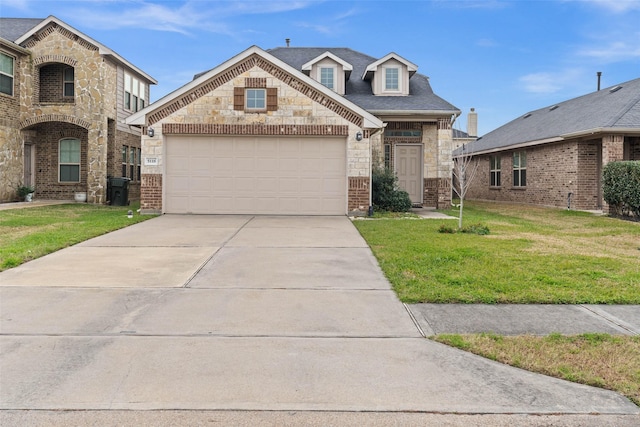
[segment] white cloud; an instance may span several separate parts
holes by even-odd
[[[0,15],[6,15],[6,9],[12,9],[17,10],[23,12],[29,10],[29,0],[2,0],[0,3]]]
[[[475,44],[480,47],[494,47],[498,45],[498,43],[494,40],[490,38],[482,38],[477,40],[476,40]]]
[[[312,2],[306,1],[187,1],[175,6],[174,2],[162,2],[109,0],[102,3],[110,3],[110,7],[106,9],[97,7],[87,8],[76,8],[73,13],[74,17],[86,24],[103,29],[130,28],[141,28],[159,31],[189,34],[196,30],[202,30],[222,34],[233,34],[234,32],[225,21],[233,17],[247,15],[280,13],[308,7]],[[114,2],[120,5],[117,9],[113,7]],[[96,5],[103,2],[95,1]]]
[[[633,37],[628,37],[629,40],[636,40],[636,43],[632,44],[627,41],[613,41],[601,46],[584,48],[578,52],[579,55],[598,59],[598,60],[606,62],[618,62],[627,60],[640,58],[640,32]]]
[[[574,85],[580,78],[583,74],[581,70],[575,69],[569,69],[556,72],[541,72],[528,74],[523,76],[518,79],[523,86],[524,91],[536,94],[553,94],[564,90],[569,86]]]
[[[597,6],[608,10],[614,13],[622,13],[635,10],[640,11],[640,1],[636,0],[588,0]]]

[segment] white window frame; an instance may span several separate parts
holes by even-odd
[[[383,86],[385,92],[401,92],[402,86],[402,75],[401,77],[402,72],[401,67],[397,66],[389,66],[387,67],[383,67]],[[397,72],[396,79],[396,87],[390,88],[388,85],[388,81],[387,74],[391,70],[395,70],[396,74]]]
[[[64,138],[59,140],[58,147],[58,182],[63,183],[76,183],[81,182],[81,160],[82,162],[81,141],[76,138]],[[67,141],[75,141],[78,145],[78,149],[77,153],[78,157],[77,162],[73,161],[68,161],[62,162],[62,155],[63,153],[62,148],[63,142]],[[62,166],[77,166],[78,170],[78,181],[66,180],[62,180]]]
[[[318,80],[321,84],[330,89],[336,91],[336,82],[337,68],[330,66],[318,66]],[[324,71],[331,71],[331,76],[330,85],[325,79],[326,75],[322,75]]]
[[[145,107],[147,103],[146,96],[146,87],[145,83],[125,72],[124,75],[124,91],[123,108],[127,111],[136,112]]]
[[[73,98],[75,95],[75,71],[74,67],[68,66],[70,67],[65,67],[63,70],[63,97],[68,98]],[[67,70],[71,70],[73,75],[71,80],[67,80]],[[72,94],[67,94],[67,86],[70,85],[71,93]]]
[[[10,78],[11,83],[10,88],[10,92],[12,93],[0,92],[1,93],[10,96],[14,96],[15,73],[15,68],[16,58],[3,52],[0,52],[0,55],[7,58],[11,61],[11,74],[5,71],[0,70],[0,75]]]
[[[245,111],[267,111],[267,92],[266,88],[245,88]],[[262,105],[257,105],[260,100]],[[261,94],[263,95],[259,97],[255,95]]]
[[[512,186],[518,188],[523,188],[527,186],[527,182],[526,169],[527,169],[526,162],[526,151],[518,151],[513,153],[513,179]],[[516,185],[516,176],[518,177]],[[524,185],[523,182],[523,175],[524,177]],[[517,163],[515,162],[517,157]]]
[[[127,177],[128,169],[128,163],[127,163],[129,156],[129,146],[125,145],[122,145],[121,152],[121,174],[122,178]]]
[[[489,160],[490,162],[490,187],[501,187],[501,156],[490,156]]]

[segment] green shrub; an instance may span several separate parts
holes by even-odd
[[[619,162],[612,162],[606,165],[603,170],[603,195],[604,199],[609,205],[612,214],[622,216],[634,216],[640,219],[640,161],[623,161]]]
[[[456,233],[456,229],[450,226],[443,224],[442,223],[438,229],[438,232],[441,233],[448,234],[452,234]]]
[[[460,230],[460,232],[465,233],[481,235],[486,235],[490,234],[489,228],[485,225],[478,223],[479,224],[474,224],[464,227]]]
[[[412,205],[411,201],[407,192],[398,188],[397,181],[397,177],[393,171],[387,168],[374,168],[372,176],[372,191],[373,205],[375,210],[395,212],[406,212],[410,210]]]

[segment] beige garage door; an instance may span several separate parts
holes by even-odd
[[[169,136],[166,141],[165,203],[164,210],[168,213],[221,214],[341,215],[346,213],[347,192],[346,177],[346,142],[344,138],[305,137],[249,137]]]

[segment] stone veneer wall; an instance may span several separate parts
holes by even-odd
[[[97,47],[78,37],[64,28],[52,23],[26,41],[25,46],[32,54],[30,69],[20,81],[20,128],[40,130],[48,129],[50,124],[57,129],[66,129],[65,124],[74,124],[85,128],[86,132],[83,142],[83,187],[75,191],[87,191],[89,202],[100,203],[105,202],[109,130],[108,120],[116,120],[116,106],[115,65],[103,60]],[[75,82],[75,95],[72,101],[65,99],[59,99],[50,94],[39,92],[49,86],[46,79],[49,73],[42,73],[42,82],[40,69],[54,71],[62,67],[61,63],[74,66]],[[38,174],[36,180],[36,187],[52,197],[56,194],[62,197],[63,187],[70,191],[72,187],[78,187],[65,184],[57,184],[57,176],[53,182],[42,182],[44,175]],[[43,139],[50,143],[48,135],[42,133],[36,140],[37,161],[41,160],[41,156],[52,152],[52,147],[41,146]],[[57,160],[51,158],[53,164],[57,169]],[[47,179],[53,179],[53,175],[46,173]],[[37,163],[38,169],[47,167]],[[74,135],[63,135],[68,138]]]
[[[365,132],[362,141],[356,141],[355,134],[362,131],[362,118],[347,110],[312,87],[307,85],[259,57],[253,56],[206,82],[199,87],[149,116],[150,124],[156,133],[152,139],[143,132],[142,155],[143,159],[142,202],[142,211],[148,213],[162,211],[161,186],[164,163],[163,132],[175,129],[174,125],[186,125],[189,132],[204,134],[231,135],[316,135],[325,133],[329,135],[343,134],[347,140],[347,173],[349,182],[356,183],[350,192],[356,199],[348,201],[348,207],[368,210],[368,195],[366,205],[362,204],[364,190],[358,178],[369,180],[371,159],[370,152],[369,132]],[[276,110],[260,113],[247,113],[234,109],[234,87],[249,87],[257,79],[265,82],[267,88],[278,88]],[[153,158],[158,161],[155,165],[144,165],[144,158]]]
[[[2,52],[15,58],[14,69],[14,96],[0,94],[0,203],[17,200],[16,188],[23,183],[24,166],[23,161],[23,147],[21,134],[19,130],[19,103],[21,86],[19,83],[24,73],[25,68],[29,61],[28,57],[21,53],[0,45]]]

